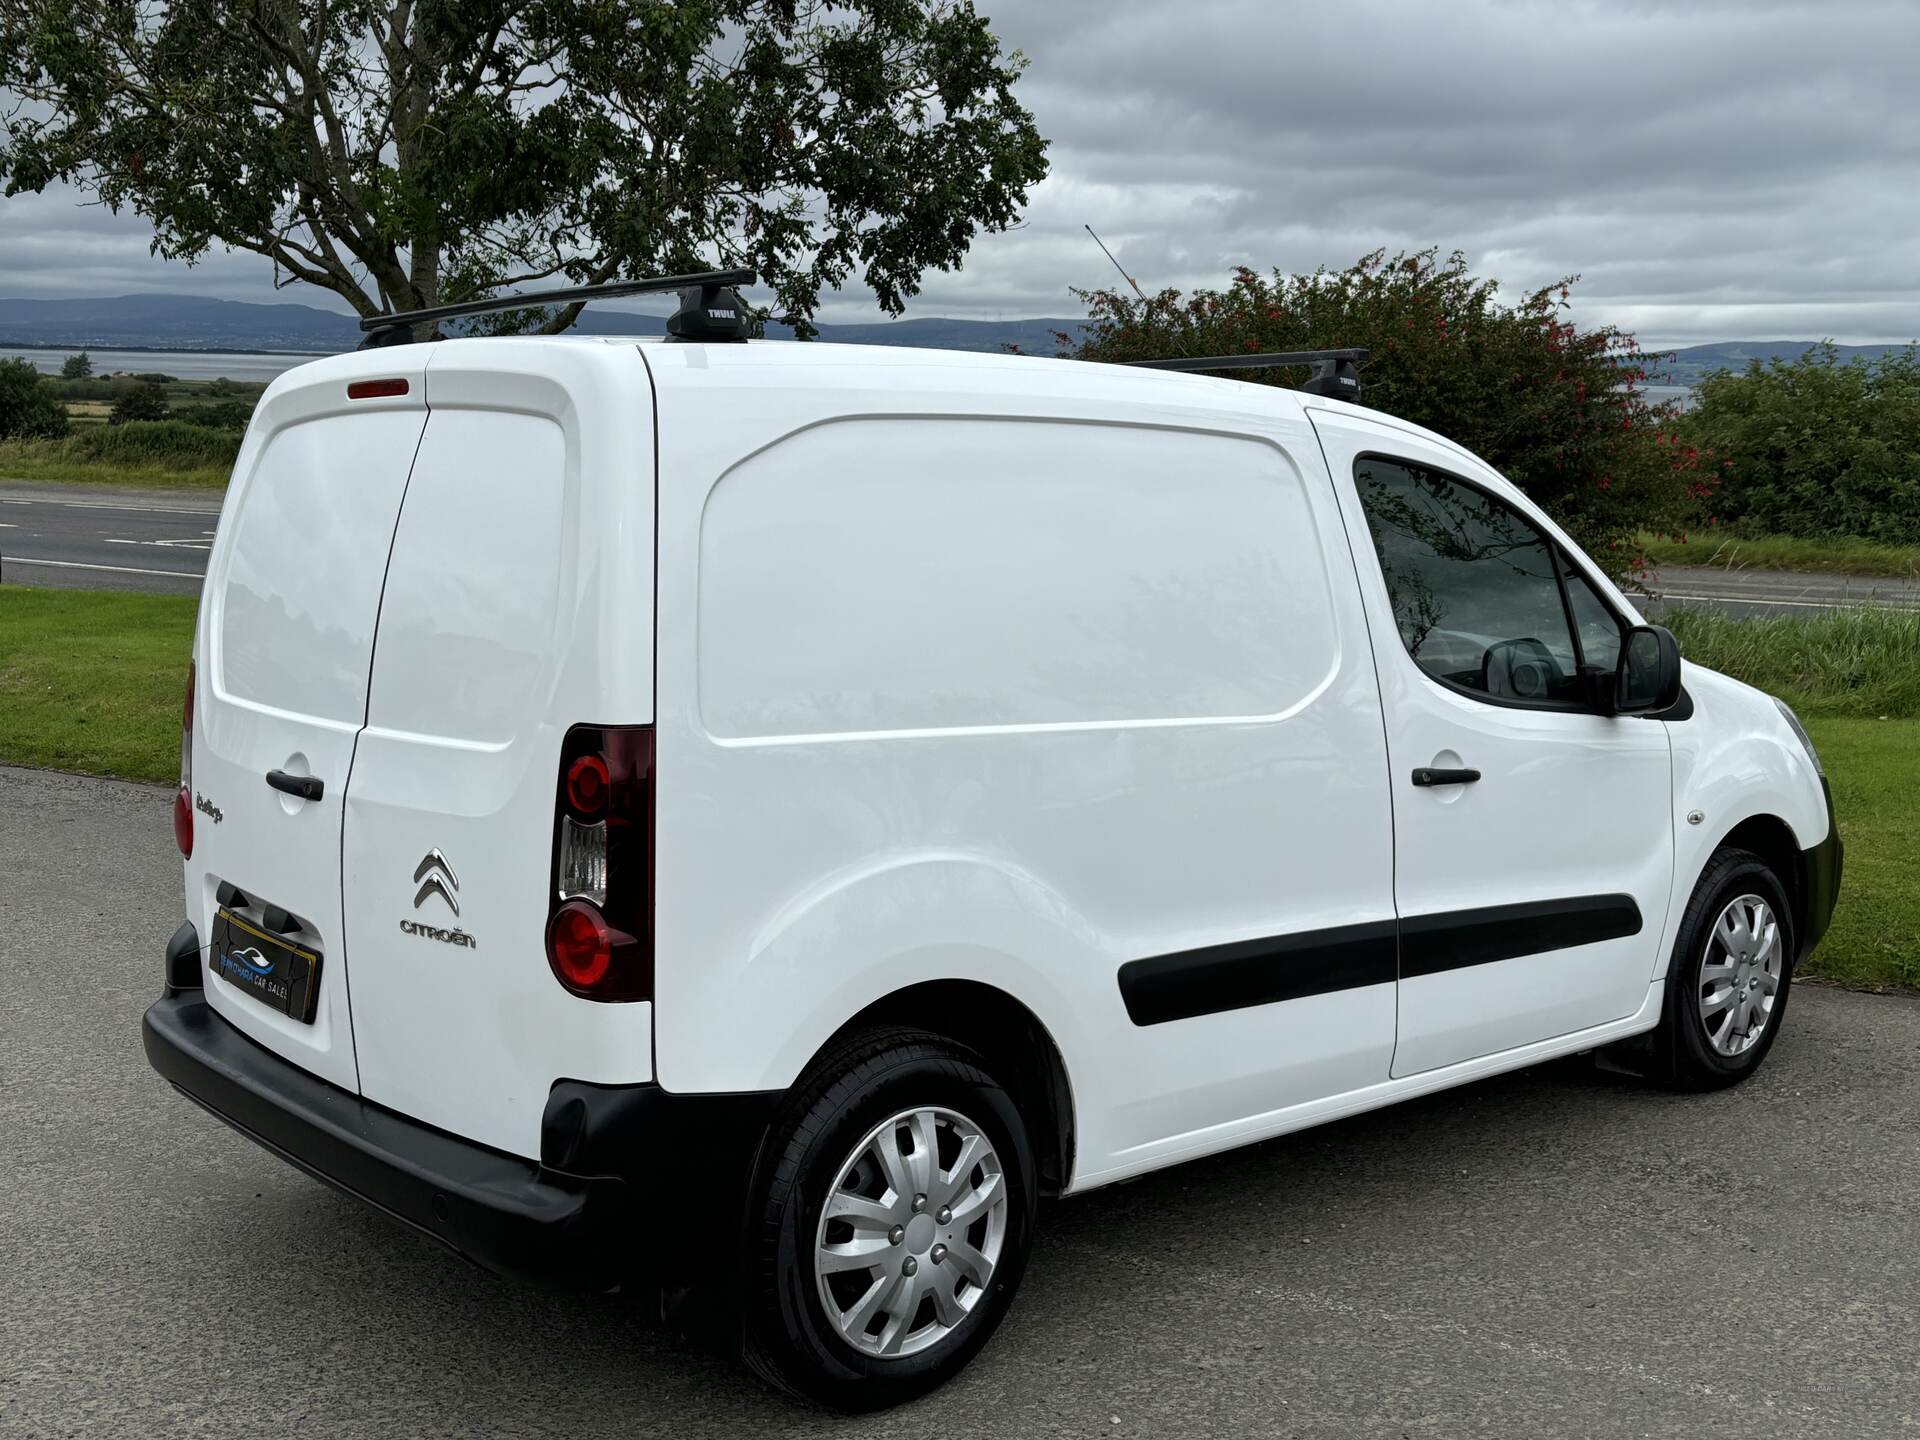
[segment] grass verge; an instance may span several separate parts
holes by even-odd
[[[1723,617],[1685,611],[1674,618],[1692,657],[1785,694],[1804,716],[1826,763],[1847,848],[1841,907],[1807,973],[1849,985],[1920,987],[1920,887],[1912,884],[1913,857],[1920,852],[1920,718],[1920,681],[1893,673],[1901,664],[1914,668],[1920,617],[1869,611],[1850,629],[1848,611],[1808,620],[1725,621]],[[0,587],[0,761],[167,783],[177,776],[180,707],[196,609],[195,598]],[[1858,686],[1841,683],[1849,665],[1865,666],[1866,679]]]
[[[1807,974],[1851,986],[1920,988],[1920,887],[1913,884],[1914,858],[1920,851],[1920,720],[1816,718],[1806,722],[1827,770],[1845,850],[1840,902],[1831,928],[1807,967]]]
[[[1920,612],[1858,606],[1812,616],[1734,617],[1711,611],[1684,608],[1660,617],[1678,638],[1685,657],[1786,698],[1803,716],[1920,717]]]
[[[161,782],[178,779],[180,713],[198,598],[0,586],[0,761]]]
[[[224,489],[242,438],[238,431],[216,429],[175,419],[111,425],[84,425],[58,440],[13,440],[0,442],[0,479],[26,479],[70,483]]]
[[[1740,537],[1706,532],[1681,542],[1645,535],[1639,537],[1650,566],[1656,571],[1663,566],[1694,566],[1802,573],[1835,573],[1880,577],[1920,578],[1920,546],[1901,546],[1848,537],[1815,539],[1775,536]]]

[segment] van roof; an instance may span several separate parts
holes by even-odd
[[[994,377],[1003,377],[1007,389],[1031,390],[1039,366],[1062,378],[1074,375],[1066,388],[1084,393],[1093,385],[1108,394],[1136,397],[1141,404],[1253,415],[1301,415],[1309,408],[1372,418],[1458,451],[1458,444],[1413,423],[1337,399],[1205,373],[1172,371],[1046,356],[914,347],[787,340],[756,340],[745,343],[688,342],[648,336],[502,336],[451,338],[425,345],[364,349],[318,359],[283,373],[271,388],[281,390],[424,371],[456,360],[462,368],[521,373],[539,369],[539,352],[642,352],[655,377],[693,384],[696,373],[805,370],[829,387],[838,371],[886,369],[945,370],[970,389],[997,388]]]

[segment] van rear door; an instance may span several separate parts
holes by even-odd
[[[193,755],[194,841],[187,867],[188,911],[209,951],[208,1003],[262,1045],[335,1085],[357,1090],[340,888],[342,811],[356,740],[364,723],[375,627],[394,525],[426,416],[421,361],[408,355],[373,386],[351,384],[365,373],[364,361],[343,359],[304,367],[270,391],[259,408],[238,461],[206,582],[200,616]],[[276,940],[313,959],[313,1004],[274,1004],[270,993],[220,978],[223,965],[246,966],[251,954],[273,954]],[[215,925],[222,908],[241,922]]]
[[[364,1097],[435,1127],[514,1154],[539,1155],[541,1115],[556,1078],[623,1084],[651,1077],[650,1004],[582,1000],[554,978],[546,954],[562,735],[572,723],[643,725],[652,718],[652,440],[646,375],[633,348],[505,338],[437,343],[426,377],[431,410],[398,525],[380,614],[366,729],[360,739],[345,811],[342,849],[345,915],[353,940],[354,1031]]]

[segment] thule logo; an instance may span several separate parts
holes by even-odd
[[[456,898],[460,882],[445,857],[437,848],[433,848],[423,857],[413,875],[413,880],[419,887],[413,901],[413,907],[419,910],[429,897],[436,894],[442,898],[457,917],[461,909]]]

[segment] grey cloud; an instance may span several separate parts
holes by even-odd
[[[1053,143],[1053,169],[1017,230],[978,239],[962,272],[928,275],[909,313],[996,316],[1078,313],[1068,287],[1118,283],[1080,226],[1091,221],[1145,286],[1220,284],[1235,264],[1294,269],[1343,265],[1375,247],[1460,249],[1513,293],[1580,272],[1578,318],[1629,325],[1650,343],[1824,335],[1864,342],[1920,335],[1920,7],[1910,3],[1561,3],[1209,0],[979,0],[1004,39],[1034,62],[1021,91]],[[0,202],[0,291],[50,293],[165,288],[270,299],[266,268],[248,257],[213,257],[192,271],[151,261],[137,217],[75,216],[66,196]],[[852,292],[828,304],[823,319],[869,318],[872,305]],[[298,289],[283,297],[331,303]]]

